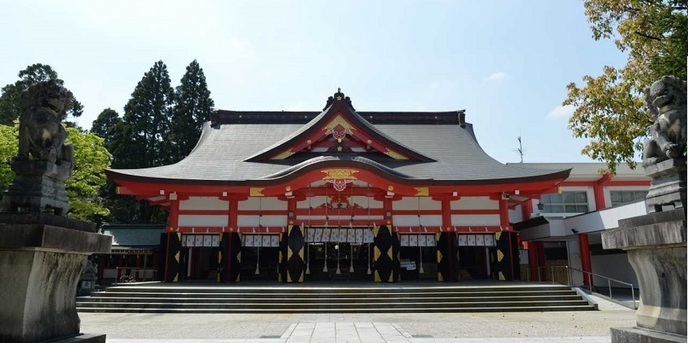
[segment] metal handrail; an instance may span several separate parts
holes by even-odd
[[[593,276],[607,280],[608,290],[609,294],[608,297],[613,299],[611,284],[612,281],[623,285],[630,286],[633,304],[633,309],[637,309],[635,293],[635,289],[634,284],[623,281],[595,273],[584,271],[580,269],[571,267],[567,265],[565,266],[537,266],[538,281],[542,283],[541,277],[542,275],[541,270],[544,268],[549,268],[552,279],[552,283],[556,283],[554,271],[555,268],[565,268],[567,272],[567,280],[566,284],[574,287],[572,279],[572,271],[576,271],[582,273],[584,280],[587,276],[587,286],[589,291],[593,293]]]

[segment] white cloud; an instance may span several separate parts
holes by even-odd
[[[564,106],[561,105],[557,106],[553,109],[547,114],[547,118],[552,119],[562,119],[560,118],[566,119],[570,118],[574,111],[575,111],[575,107],[572,105],[566,105]]]
[[[485,80],[489,81],[500,82],[510,77],[510,76],[507,72],[501,71],[493,73],[492,74],[485,78]]]

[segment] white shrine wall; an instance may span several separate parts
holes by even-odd
[[[248,199],[238,202],[238,211],[288,211],[288,205],[287,201],[283,201],[276,198],[266,197],[249,197]],[[237,225],[240,227],[257,227],[261,226],[265,227],[286,226],[288,225],[288,219],[286,215],[263,214],[262,216],[257,214],[237,214]]]
[[[217,197],[189,197],[191,198],[179,201],[179,211],[213,211],[224,212],[224,214],[179,214],[177,222],[180,227],[224,227],[228,226],[229,220],[229,201],[221,200]]]
[[[466,214],[451,214],[451,226],[500,226],[500,218],[499,213],[489,214],[471,214],[470,210],[488,210],[499,211],[499,201],[490,199],[489,197],[462,197],[461,199],[452,201],[450,205],[451,210],[461,210],[467,212]]]

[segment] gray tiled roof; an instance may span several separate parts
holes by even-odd
[[[327,162],[334,159],[314,159],[314,155],[267,162],[246,162],[247,158],[267,149],[303,128],[304,124],[269,124],[261,123],[211,125],[207,122],[196,148],[183,160],[175,164],[153,168],[109,170],[110,177],[136,179],[144,178],[149,180],[212,183],[243,183],[247,180],[269,180],[280,174],[286,175],[300,163],[304,166]],[[477,183],[506,182],[522,180],[551,179],[568,176],[568,170],[554,170],[522,167],[514,164],[502,164],[486,154],[475,139],[471,123],[464,126],[459,125],[439,124],[376,124],[376,129],[394,141],[401,142],[409,148],[434,160],[433,162],[412,162],[395,160],[381,156],[371,157],[377,165],[367,164],[378,169],[383,164],[389,172],[395,172],[397,177],[412,179],[432,179],[438,183]],[[362,163],[366,161],[349,158],[350,163]],[[343,156],[334,160],[347,159]]]

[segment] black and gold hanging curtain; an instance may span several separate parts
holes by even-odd
[[[218,275],[217,282],[230,283],[240,282],[241,245],[241,238],[239,233],[234,232],[220,233],[220,248],[218,252]]]
[[[459,267],[456,255],[457,250],[455,246],[456,240],[456,234],[453,232],[439,232],[435,234],[436,240],[438,281],[442,282],[457,281],[458,279],[458,271]]]
[[[510,231],[501,231],[495,233],[496,249],[494,259],[494,264],[495,268],[494,272],[497,279],[501,281],[505,281],[520,280],[519,252],[518,247],[518,237],[516,232]]]
[[[280,241],[279,264],[280,268],[278,276],[278,281],[288,283],[300,283],[304,281],[306,263],[304,258],[305,240],[304,234],[302,228],[297,225],[289,225],[286,233],[280,233]]]
[[[392,232],[391,228],[385,225],[373,228],[374,241],[373,252],[374,282],[383,283],[390,283],[399,281],[400,271],[399,248],[399,240],[396,234]]]

